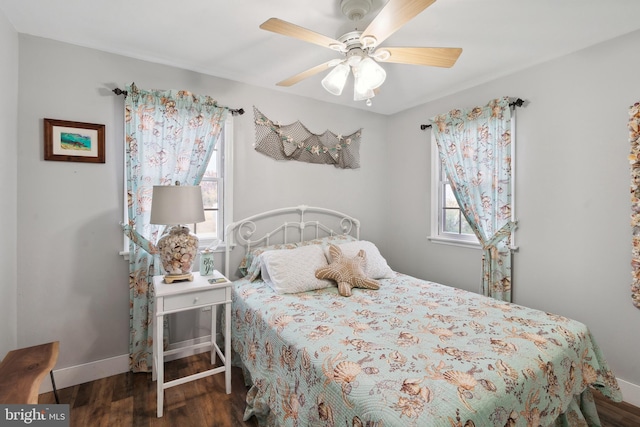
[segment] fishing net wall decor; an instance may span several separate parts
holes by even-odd
[[[254,105],[254,113],[256,133],[256,141],[254,145],[255,150],[275,159],[280,160],[296,160],[310,163],[331,164],[339,168],[349,168],[354,169],[360,167],[359,151],[362,128],[351,135],[334,134],[328,130],[321,134],[315,134],[311,132],[299,121],[286,125],[282,125],[267,118]]]

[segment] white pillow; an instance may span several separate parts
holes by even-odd
[[[366,254],[366,264],[364,270],[365,275],[370,279],[376,279],[393,278],[397,276],[388,265],[386,260],[381,254],[375,244],[371,242],[362,240],[337,245],[341,248],[342,254],[346,257],[355,257],[362,248]],[[330,263],[332,261],[328,246],[325,249],[325,255]]]
[[[334,285],[332,281],[319,279],[315,277],[315,271],[320,268],[326,267],[328,263],[321,246],[315,245],[310,245],[294,249],[284,250],[274,250],[265,252],[260,255],[262,262],[261,272],[262,280],[278,293],[292,293],[305,292],[311,290],[327,288]]]

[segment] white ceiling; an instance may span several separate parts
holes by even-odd
[[[438,0],[385,41],[382,46],[415,47],[462,47],[463,52],[455,66],[451,69],[386,63],[387,79],[370,107],[352,100],[350,84],[339,98],[324,91],[320,84],[324,72],[288,88],[276,87],[277,82],[334,58],[339,58],[340,54],[319,46],[259,29],[259,25],[270,17],[277,17],[335,39],[356,27],[340,12],[340,0],[231,0],[0,0],[0,9],[18,32],[43,37],[182,68],[284,92],[386,114],[391,114],[630,32],[640,29],[640,0]],[[357,27],[363,30],[387,0],[373,0],[374,9]]]

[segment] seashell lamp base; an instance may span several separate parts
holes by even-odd
[[[198,238],[185,226],[177,225],[167,229],[158,242],[157,246],[162,265],[165,272],[165,283],[172,283],[175,281],[193,281],[193,276],[191,272],[198,248]]]

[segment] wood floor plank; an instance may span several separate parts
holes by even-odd
[[[58,391],[61,402],[70,405],[71,427],[117,426],[122,427],[172,427],[176,426],[237,427],[254,427],[258,425],[254,417],[245,422],[243,418],[247,388],[245,387],[242,372],[239,368],[232,368],[232,394],[226,395],[223,374],[208,377],[167,389],[165,393],[164,417],[156,418],[156,383],[152,381],[151,373],[125,373],[62,389]],[[627,403],[615,403],[594,392],[602,427],[640,427],[640,409]],[[174,378],[180,375],[198,372],[210,368],[209,356],[205,353],[166,363],[167,378]],[[52,392],[39,395],[39,403],[54,403],[55,399]]]
[[[94,384],[99,384],[99,381],[105,380],[101,378],[101,380],[84,383],[78,386],[78,391],[77,396],[74,402],[74,407],[79,407],[84,406],[90,404],[90,401]]]
[[[133,426],[133,395],[125,398],[113,401],[110,406],[109,419],[109,425],[114,426]]]
[[[112,394],[112,402],[116,402],[127,398],[131,396],[132,380],[132,376],[124,373],[115,376],[114,383],[114,388]]]

